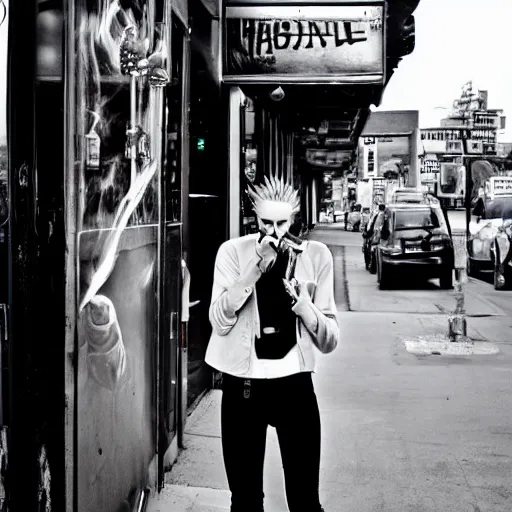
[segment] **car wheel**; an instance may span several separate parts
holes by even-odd
[[[440,285],[441,289],[452,289],[453,287],[453,270],[450,268],[446,269],[444,269],[440,277]]]

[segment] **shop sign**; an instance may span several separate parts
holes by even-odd
[[[375,173],[375,152],[374,148],[369,148],[367,154],[367,176],[373,176]]]
[[[429,174],[436,173],[440,172],[440,162],[437,160],[424,160],[422,165],[421,168],[421,173],[424,174]]]
[[[372,196],[372,203],[376,204],[385,203],[385,184],[382,178],[377,179],[375,178],[373,179]]]
[[[385,17],[384,2],[376,0],[375,3],[362,5],[325,6],[284,5],[226,6],[225,12],[223,80],[227,83],[268,82],[319,83],[333,82],[344,83],[383,83],[385,74]]]
[[[512,177],[491,177],[489,184],[489,189],[488,194],[492,197],[512,196]]]

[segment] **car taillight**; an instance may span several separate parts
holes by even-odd
[[[438,235],[435,235],[430,238],[430,243],[445,242],[450,241],[450,236],[446,234],[442,234]]]
[[[448,235],[442,234],[440,235],[434,235],[430,240],[430,250],[433,251],[442,250],[449,246],[450,246],[451,242],[450,236]]]
[[[385,247],[383,247],[383,251],[384,251],[388,254],[401,254],[402,252],[402,247],[401,242],[400,240],[396,240],[392,245],[389,245]]]

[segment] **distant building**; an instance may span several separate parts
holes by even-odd
[[[417,152],[416,140],[418,131],[419,111],[384,111],[371,113],[360,137],[358,146],[359,152],[358,164],[359,168],[359,176],[364,179],[366,178],[391,176],[393,172],[398,174],[405,171],[409,176],[409,185],[416,186],[414,180],[417,168],[416,156]]]
[[[446,118],[441,120],[439,127],[421,128],[422,151],[424,155],[421,170],[422,184],[428,183],[435,180],[435,173],[439,171],[439,165],[433,162],[442,162],[462,164],[460,157],[464,154],[463,135],[467,138],[467,155],[501,156],[503,149],[497,141],[498,131],[505,128],[506,119],[502,109],[488,109],[488,91],[480,90],[474,93],[472,81],[463,86],[460,98],[454,100],[452,113]]]
[[[398,186],[416,187],[419,183],[419,167],[420,163],[418,154],[419,140],[419,112],[414,110],[406,111],[392,111],[372,112],[369,117],[358,142],[358,156],[357,160],[358,174],[358,202],[369,204],[386,200]]]
[[[450,200],[453,205],[462,203],[464,195],[465,170],[462,156],[467,155],[477,155],[497,157],[507,157],[506,146],[497,141],[499,130],[504,129],[506,120],[502,109],[488,109],[488,91],[482,90],[474,91],[472,81],[463,86],[460,98],[454,100],[452,111],[449,116],[441,120],[440,126],[421,129],[421,150],[422,158],[420,172],[422,186]],[[467,145],[463,144],[465,137]]]

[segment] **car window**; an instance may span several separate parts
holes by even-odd
[[[441,220],[445,224],[442,214],[442,211],[439,217],[434,209],[421,209],[416,210],[400,210],[395,212],[394,219],[394,229],[398,230],[418,228],[419,229],[426,227],[437,228],[441,227]]]

